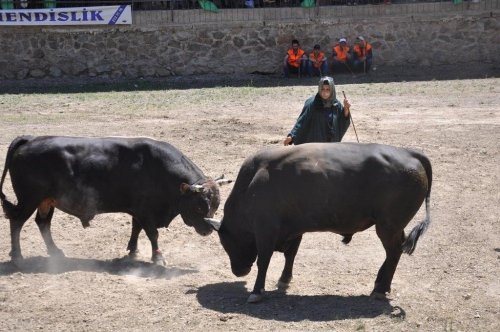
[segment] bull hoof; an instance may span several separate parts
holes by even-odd
[[[65,256],[64,252],[61,249],[57,248],[51,248],[48,253],[51,258],[64,258]]]
[[[277,288],[280,290],[285,290],[289,288],[290,284],[290,282],[287,282],[279,280],[277,284]]]
[[[15,264],[19,262],[19,263],[23,261],[23,257],[22,254],[16,251],[12,251],[8,253],[11,258],[11,262]]]
[[[160,266],[164,266],[162,267],[166,266],[166,262],[162,257],[161,259],[157,259],[153,260],[153,262],[154,264]]]
[[[384,293],[373,291],[370,296],[373,299],[381,301],[387,301],[389,300],[386,293]]]
[[[11,263],[15,266],[19,268],[20,268],[22,264],[24,261],[24,259],[22,255],[18,255],[11,257]]]
[[[162,266],[166,266],[166,262],[164,258],[161,256],[154,256],[152,257],[152,261],[155,265]]]
[[[262,301],[263,299],[263,295],[261,294],[257,294],[251,293],[247,300],[247,303],[258,303]]]
[[[128,259],[132,260],[136,260],[138,259],[139,251],[135,250],[137,251],[130,251],[128,255],[127,254]]]

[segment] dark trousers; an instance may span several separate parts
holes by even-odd
[[[355,58],[353,61],[353,70],[357,71],[358,72],[368,72],[372,64],[372,58],[367,58],[365,59],[366,63]]]
[[[332,60],[332,74],[341,73],[353,73],[353,65],[351,61],[349,60],[348,60],[345,62],[338,61],[336,60]]]
[[[316,68],[314,67],[312,62],[310,61],[308,61],[308,72],[309,76],[327,76],[328,74],[328,65],[326,60],[323,62],[322,63],[320,68]]]
[[[307,74],[307,68],[306,64],[307,62],[303,60],[302,59],[299,67],[296,67],[292,66],[288,63],[288,61],[284,67],[284,75],[285,77],[289,77],[290,75],[290,73],[297,74],[299,78],[302,74],[303,75]]]

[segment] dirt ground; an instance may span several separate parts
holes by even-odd
[[[102,214],[91,222],[91,227],[83,229],[78,219],[56,210],[52,226],[54,238],[67,257],[63,259],[51,259],[47,257],[42,239],[32,217],[26,224],[20,237],[25,260],[18,268],[9,262],[10,238],[8,220],[0,216],[0,330],[101,331],[180,331],[184,330],[225,331],[319,331],[500,331],[500,78],[374,83],[339,82],[336,92],[345,91],[351,103],[357,133],[362,143],[374,142],[418,149],[427,154],[433,164],[434,178],[431,200],[432,223],[412,256],[403,255],[396,272],[389,303],[369,298],[378,269],[384,260],[384,252],[373,228],[355,235],[349,245],[342,245],[340,236],[328,233],[306,234],[297,255],[293,282],[285,294],[275,288],[284,262],[282,255],[275,252],[267,275],[266,298],[261,304],[247,304],[246,300],[255,280],[256,268],[246,277],[238,278],[231,274],[228,257],[223,250],[216,234],[201,238],[177,216],[168,229],[160,229],[160,246],[167,261],[166,268],[150,264],[151,246],[143,233],[140,238],[141,259],[132,263],[123,260],[131,226],[131,218],[124,214]],[[111,88],[101,92],[78,92],[0,94],[0,170],[9,144],[17,135],[147,136],[170,142],[181,150],[209,176],[225,175],[234,179],[244,158],[261,148],[280,144],[294,123],[306,98],[316,92],[315,80],[269,81],[261,86],[250,81],[237,87],[223,86],[189,89],[189,81],[180,89],[150,89],[145,82],[132,83],[131,89]],[[8,177],[3,190],[11,200],[15,200]],[[351,125],[343,141],[356,142],[356,137]],[[422,208],[406,230],[411,229],[423,216]],[[223,204],[231,189],[230,185],[221,189]],[[222,204],[216,215],[219,219],[224,214]]]

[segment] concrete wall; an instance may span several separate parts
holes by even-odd
[[[308,52],[316,42],[329,52],[338,37],[345,36],[352,42],[357,35],[363,35],[373,44],[376,64],[399,65],[413,64],[424,66],[459,63],[465,66],[479,62],[500,63],[500,15],[499,0],[481,0],[481,2],[455,6],[451,3],[403,4],[388,6],[334,6],[309,9],[295,8],[265,8],[249,10],[223,10],[216,14],[199,10],[181,11],[139,11],[133,13],[134,25],[121,27],[0,27],[0,79],[21,79],[29,77],[139,77],[152,77],[212,73],[226,73],[279,72],[287,48],[295,37]]]

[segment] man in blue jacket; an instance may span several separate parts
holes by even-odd
[[[349,114],[350,103],[345,98],[342,105],[336,97],[334,81],[332,77],[325,76],[320,79],[317,94],[307,99],[301,113],[296,122],[293,128],[284,141],[284,145],[309,143],[312,142],[340,142],[350,124],[350,112]]]

